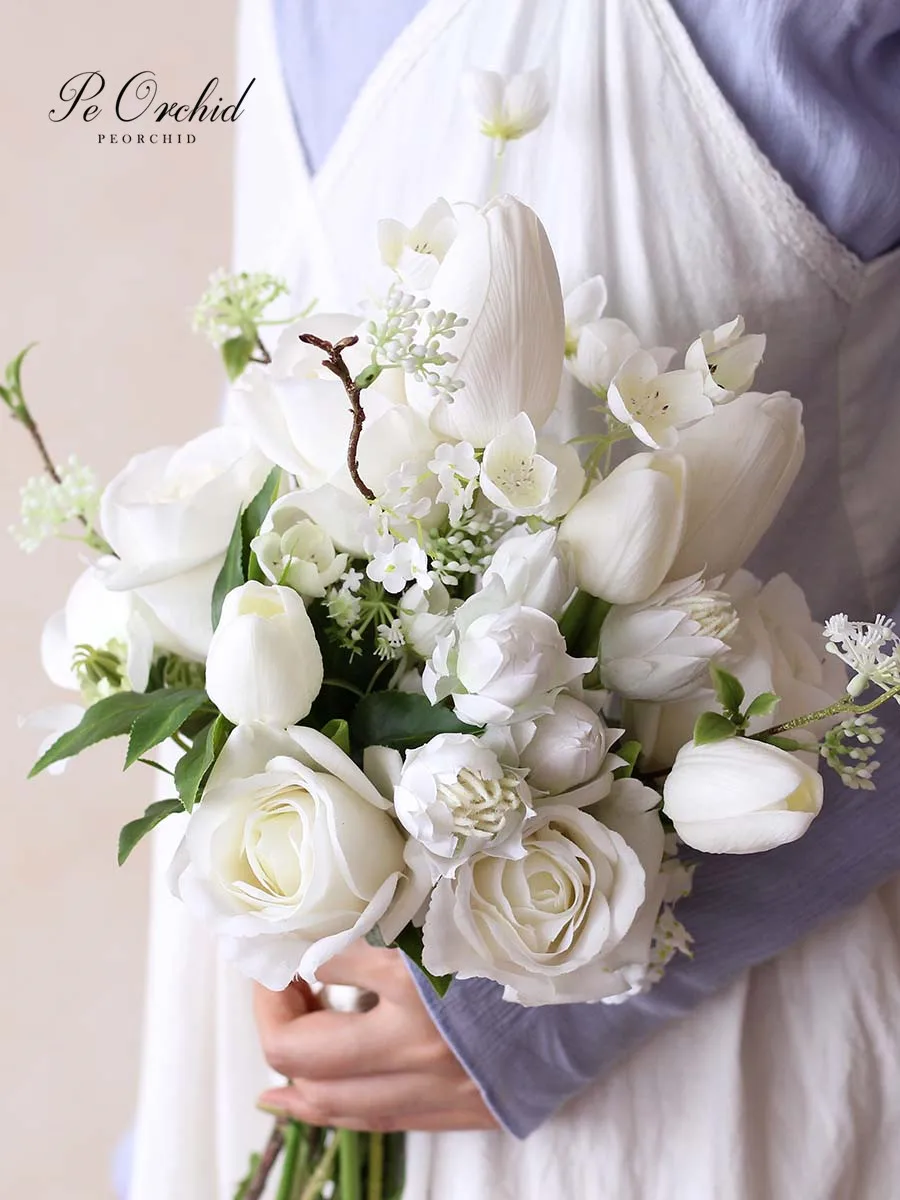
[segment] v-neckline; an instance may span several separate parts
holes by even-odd
[[[328,190],[352,160],[355,149],[375,119],[382,102],[418,60],[419,53],[469,4],[470,0],[426,0],[425,4],[389,45],[358,92],[337,135],[317,170],[311,169],[293,114],[283,72],[279,73],[283,101],[291,115],[296,150],[307,185],[314,197]]]

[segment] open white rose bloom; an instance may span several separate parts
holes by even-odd
[[[759,853],[803,835],[824,804],[819,758],[853,787],[871,787],[880,730],[863,710],[898,693],[900,654],[891,623],[831,618],[824,638],[800,589],[785,576],[765,583],[741,569],[796,479],[805,448],[800,400],[751,390],[765,341],[733,313],[679,352],[641,345],[597,276],[560,282],[551,242],[536,212],[504,194],[480,208],[436,200],[418,222],[377,213],[385,278],[360,313],[311,313],[279,324],[266,314],[283,285],[267,276],[218,277],[201,308],[201,322],[217,336],[233,384],[228,423],[184,445],[141,453],[106,488],[86,536],[99,555],[45,635],[44,658],[53,681],[79,695],[52,729],[75,725],[44,752],[38,768],[54,766],[105,736],[129,735],[128,764],[174,737],[181,752],[169,794],[123,830],[120,857],[169,814],[189,814],[171,878],[174,891],[223,943],[239,970],[275,989],[305,979],[355,938],[397,945],[443,990],[455,976],[493,979],[514,1003],[620,1002],[652,985],[691,936],[678,922],[677,901],[702,853]],[[550,432],[566,370],[599,416],[597,436],[564,444]],[[507,140],[518,135],[513,116],[542,103],[522,82],[494,103]]]
[[[796,479],[804,453],[802,404],[790,394],[751,391],[765,341],[732,313],[677,352],[640,344],[599,277],[567,280],[565,304],[552,247],[537,213],[507,194],[479,208],[438,200],[411,226],[383,214],[378,233],[388,281],[359,314],[314,312],[278,324],[268,305],[287,288],[272,276],[216,276],[197,314],[221,349],[232,385],[227,423],[189,442],[140,453],[96,496],[82,468],[27,489],[27,547],[62,519],[77,518],[95,558],[46,630],[41,653],[47,673],[69,698],[25,722],[45,735],[36,770],[59,770],[68,758],[108,736],[128,736],[127,766],[174,740],[168,792],[121,831],[119,861],[160,821],[179,813],[185,830],[169,875],[172,888],[243,973],[275,990],[305,979],[358,938],[399,947],[440,992],[456,977],[493,980],[512,1004],[619,1003],[651,987],[691,940],[677,907],[705,853],[760,853],[803,836],[825,803],[821,759],[850,787],[871,788],[881,730],[869,710],[900,695],[900,642],[889,621],[813,620],[806,597],[786,574],[761,582],[743,567]],[[495,138],[518,138],[543,102],[524,76],[507,95],[482,78]],[[597,435],[563,443],[550,432],[566,371],[599,418]],[[9,367],[3,400],[27,427],[20,358]]]

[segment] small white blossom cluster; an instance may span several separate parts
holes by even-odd
[[[376,364],[385,367],[399,367],[419,382],[426,384],[432,396],[450,396],[464,384],[442,372],[442,368],[457,361],[455,356],[442,347],[441,342],[454,338],[456,331],[466,325],[467,319],[441,309],[429,311],[429,300],[404,291],[399,282],[393,282],[383,302],[383,313],[380,320],[370,320],[367,325],[367,338]]]
[[[847,718],[831,729],[824,736],[819,752],[825,761],[839,776],[844,785],[854,790],[875,790],[872,776],[881,764],[875,759],[876,747],[882,743],[885,731],[871,714],[862,714]]]
[[[57,483],[47,475],[36,476],[29,479],[21,490],[21,525],[10,530],[22,549],[29,553],[35,552],[46,540],[59,535],[68,522],[83,519],[90,529],[95,522],[99,506],[100,488],[95,474],[92,469],[78,462],[76,456],[72,456],[58,470],[61,482]]]
[[[859,696],[868,686],[873,685],[887,691],[900,687],[900,638],[895,632],[893,620],[879,614],[874,622],[850,621],[846,614],[836,614],[827,621],[824,627],[827,651],[837,656],[853,670],[854,674],[847,687],[848,694],[853,697]]]
[[[192,324],[194,331],[201,333],[216,347],[236,336],[255,336],[257,323],[270,304],[289,290],[283,279],[266,272],[229,274],[222,268],[211,275],[205,292],[194,310]]]
[[[509,515],[497,510],[489,510],[482,512],[472,511],[462,517],[459,523],[429,536],[426,545],[432,571],[437,579],[448,588],[456,587],[464,577],[478,576],[485,570],[501,538],[511,527],[513,522]]]

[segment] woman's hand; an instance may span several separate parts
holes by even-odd
[[[255,1011],[262,1047],[269,1066],[292,1081],[290,1086],[264,1092],[259,1105],[310,1124],[383,1132],[405,1130],[439,1131],[499,1128],[475,1085],[432,1022],[399,951],[373,948],[361,940],[323,966],[317,974],[322,983],[352,985],[378,995],[378,1004],[365,1013],[343,1013],[322,1009],[306,984],[296,983],[278,994],[256,986]]]

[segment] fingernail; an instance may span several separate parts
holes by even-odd
[[[285,1109],[266,1103],[258,1102],[256,1106],[259,1110],[272,1116],[278,1118],[284,1118],[288,1115]]]

